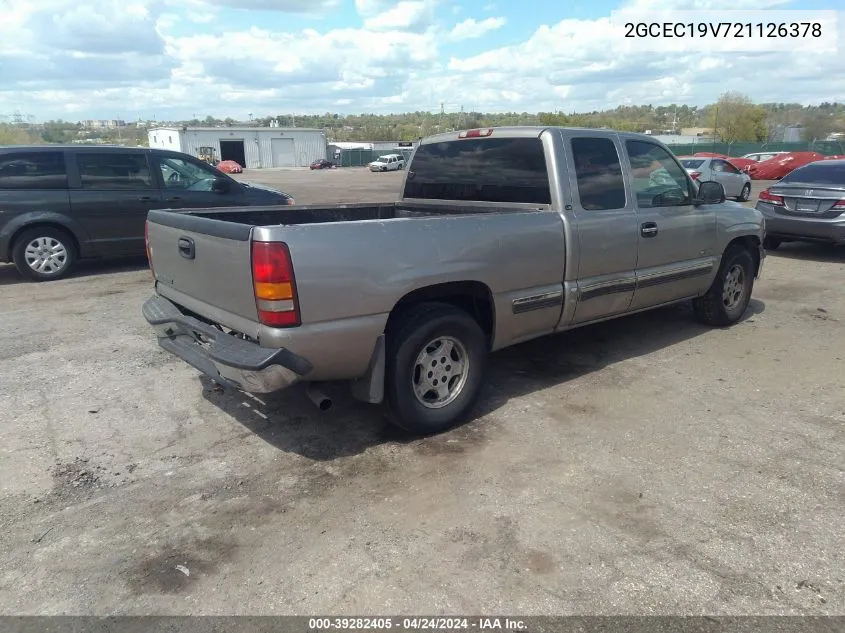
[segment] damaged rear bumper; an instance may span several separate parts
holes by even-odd
[[[268,393],[286,388],[299,381],[313,369],[308,360],[283,348],[265,348],[252,341],[236,337],[196,318],[183,313],[176,304],[157,294],[149,298],[143,305],[142,312],[145,319],[155,329],[160,346],[219,383],[251,393]]]

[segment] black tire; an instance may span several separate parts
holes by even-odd
[[[69,234],[63,230],[51,227],[34,227],[26,230],[16,237],[12,248],[13,260],[19,272],[30,280],[39,281],[48,281],[63,278],[69,273],[76,259],[77,255],[73,240]],[[37,266],[39,261],[43,262],[48,249],[54,252],[50,259],[49,270],[38,270]]]
[[[751,191],[751,187],[750,183],[746,183],[743,188],[740,194],[737,198],[737,201],[744,202],[748,201],[750,199]]]
[[[467,313],[450,305],[432,302],[420,304],[409,309],[399,316],[400,321],[388,332],[387,345],[385,398],[388,417],[392,423],[415,435],[427,435],[439,433],[464,421],[472,409],[480,393],[488,354],[486,338],[479,324]],[[448,361],[435,358],[430,372],[425,376],[419,372],[418,361],[424,352],[430,358],[438,348],[429,344],[438,341],[442,343],[450,342],[454,347],[454,354],[443,357]],[[445,405],[432,402],[435,391],[418,396],[414,385],[435,384],[446,375],[447,396]],[[459,362],[461,354],[465,356],[463,373],[455,375],[452,363]]]
[[[752,293],[754,277],[754,260],[748,249],[739,245],[730,246],[723,256],[719,270],[707,294],[694,300],[693,307],[696,318],[704,324],[721,327],[730,325],[740,320],[747,308]],[[737,270],[741,272],[741,279],[731,283],[730,279],[736,280]],[[731,292],[732,287],[736,292]]]
[[[782,245],[782,240],[777,238],[771,237],[766,237],[763,242],[763,246],[765,250],[776,250]]]

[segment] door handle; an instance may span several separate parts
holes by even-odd
[[[184,237],[180,237],[177,243],[180,255],[187,259],[195,259],[195,245],[194,241],[190,238]]]
[[[181,200],[181,197],[179,196],[174,196],[166,198],[167,201],[174,201]]]
[[[646,238],[653,237],[658,234],[658,228],[656,222],[648,222],[641,224],[641,235]]]
[[[148,196],[143,196],[138,199],[141,201],[148,201],[152,200],[152,197]]]

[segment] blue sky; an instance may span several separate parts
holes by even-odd
[[[0,1],[0,116],[17,111],[44,119],[118,118],[163,120],[205,115],[242,117],[295,112],[389,112],[461,108],[492,111],[578,111],[608,108],[626,104],[710,103],[726,90],[737,90],[757,101],[821,102],[845,99],[845,75],[842,71],[842,55],[816,51],[808,45],[802,53],[774,52],[747,54],[698,48],[681,52],[618,52],[619,34],[610,25],[611,11],[628,7],[648,16],[667,8],[716,11],[727,7],[720,0],[577,0],[571,3],[547,0],[95,0]],[[732,0],[728,8],[754,10],[754,18],[765,22],[773,9],[837,9],[841,0]],[[845,12],[838,12],[838,41],[845,42]]]

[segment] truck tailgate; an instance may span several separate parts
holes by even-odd
[[[167,211],[155,210],[148,214],[147,234],[158,292],[163,296],[213,321],[248,335],[257,336],[258,314],[253,290],[250,237],[252,226]]]

